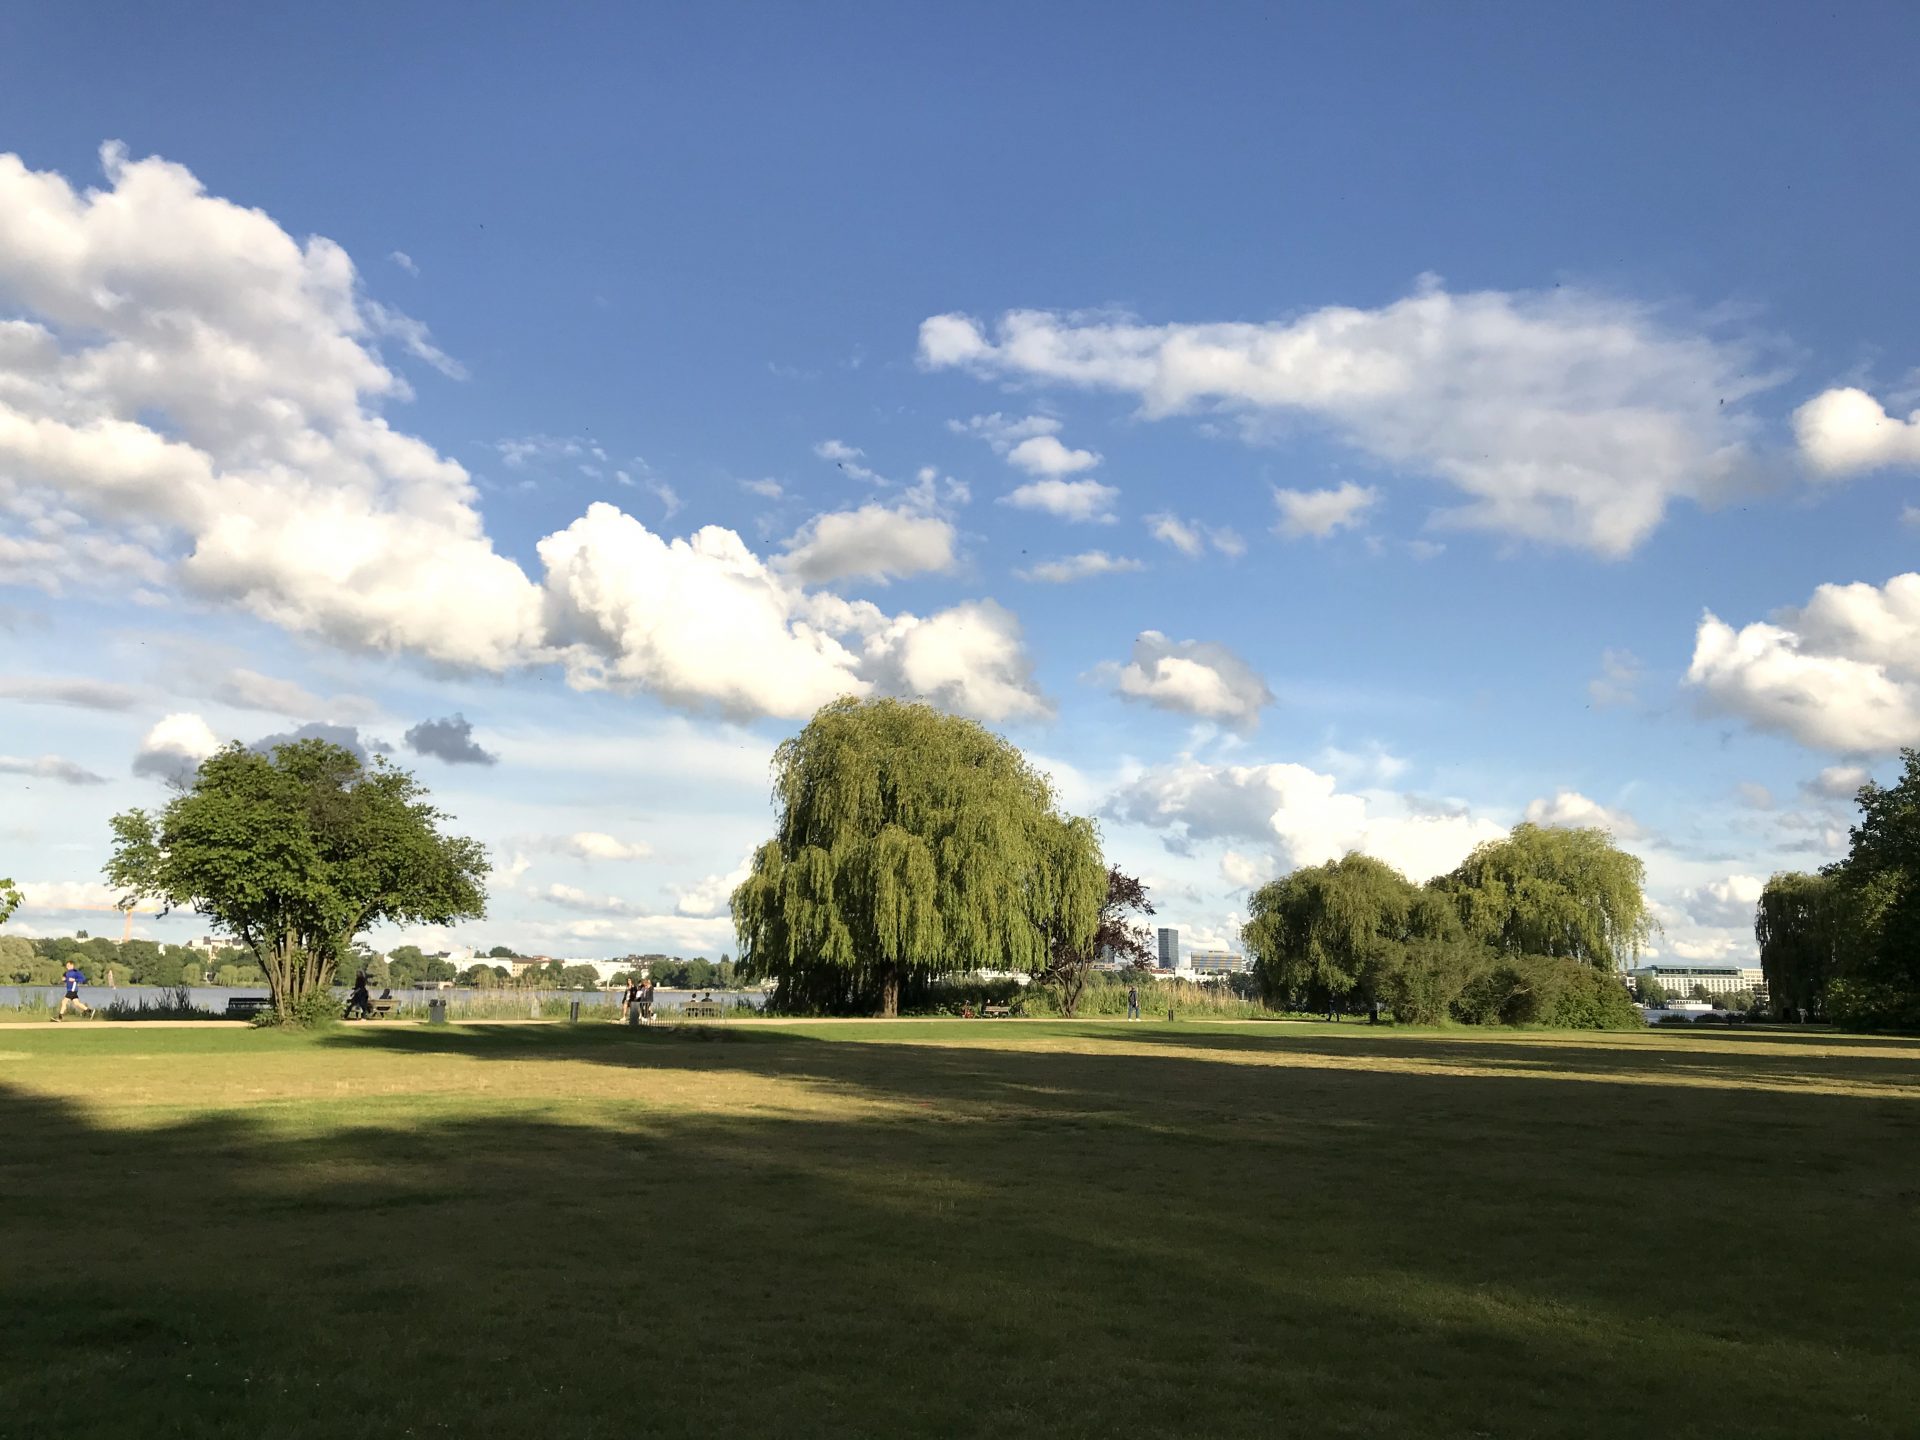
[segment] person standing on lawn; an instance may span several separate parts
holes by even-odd
[[[60,1005],[53,1019],[57,1023],[65,1017],[70,1006],[76,1008],[87,1017],[93,1018],[96,1012],[79,997],[79,987],[87,981],[84,973],[80,971],[75,963],[70,963],[63,975],[64,991]]]
[[[1137,986],[1130,982],[1126,993],[1127,1011],[1127,1020],[1136,1022],[1140,1017],[1140,1010]]]

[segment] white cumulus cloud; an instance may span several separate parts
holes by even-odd
[[[1159,512],[1145,517],[1145,522],[1152,536],[1191,558],[1200,558],[1209,544],[1221,554],[1236,558],[1246,552],[1245,542],[1235,531],[1227,527],[1215,527],[1202,522],[1185,520],[1171,512]]]
[[[1073,481],[1046,479],[1027,483],[1008,493],[1000,502],[1019,508],[1041,511],[1072,522],[1112,523],[1111,507],[1119,493],[1116,488],[1091,479]]]
[[[803,588],[718,526],[669,541],[605,502],[538,543],[538,579],[492,547],[466,470],[390,424],[381,409],[411,393],[382,351],[383,341],[433,363],[424,330],[367,301],[347,253],[323,237],[297,241],[265,214],[208,194],[184,167],[105,148],[106,189],[87,191],[0,154],[0,313],[20,317],[0,321],[0,517],[25,518],[36,564],[75,556],[141,585],[174,586],[339,645],[489,672],[557,663],[576,687],[643,690],[684,709],[798,717],[837,695],[870,693],[898,670],[905,630],[969,631],[980,606],[930,616],[890,615]],[[500,446],[510,468],[558,461],[596,472],[608,458],[592,441],[534,437]],[[991,675],[945,677],[944,693],[1010,700],[1004,655]],[[819,452],[868,479],[855,446],[828,440]],[[8,536],[0,564],[21,548]]]
[[[164,780],[183,782],[190,779],[200,762],[220,749],[221,741],[202,717],[194,713],[180,712],[166,715],[149,730],[141,742],[132,764],[133,774]]]
[[[1454,868],[1476,844],[1504,836],[1504,827],[1464,810],[1442,812],[1390,792],[1341,792],[1336,778],[1290,762],[1237,767],[1188,760],[1147,770],[1120,788],[1108,801],[1107,812],[1117,819],[1167,829],[1178,848],[1209,840],[1247,840],[1274,847],[1287,869],[1323,863],[1353,851],[1368,854],[1392,864],[1418,883]]]
[[[1741,718],[1756,728],[1784,734],[1807,746],[1847,754],[1881,754],[1920,742],[1920,574],[1907,572],[1878,587],[1864,583],[1821,585],[1806,605],[1736,629],[1708,612],[1700,622],[1687,678],[1712,708]]]
[[[817,515],[788,540],[780,567],[808,584],[847,579],[885,580],[921,573],[950,571],[955,565],[956,531],[949,521],[905,507],[892,508],[871,503],[854,510]]]
[[[1274,531],[1283,537],[1324,539],[1340,530],[1358,527],[1367,511],[1379,500],[1379,491],[1345,481],[1337,487],[1312,491],[1275,489],[1272,496],[1280,515]]]
[[[1903,419],[1889,415],[1880,402],[1861,389],[1850,387],[1829,390],[1802,405],[1794,414],[1794,429],[1802,454],[1816,473],[1831,478],[1896,465],[1920,466],[1920,409]]]
[[[1577,791],[1562,788],[1550,797],[1535,798],[1526,808],[1524,818],[1533,824],[1550,827],[1597,828],[1609,831],[1618,839],[1632,839],[1641,835],[1641,827],[1629,813],[1603,805]]]
[[[1770,383],[1746,348],[1673,326],[1646,307],[1576,290],[1452,293],[1426,280],[1412,295],[1376,309],[1332,306],[1289,321],[1153,324],[1030,310],[1007,311],[991,329],[965,314],[932,316],[920,327],[920,364],[1135,395],[1148,418],[1223,408],[1257,421],[1294,416],[1317,420],[1374,460],[1439,478],[1459,490],[1463,502],[1442,517],[1452,523],[1622,556],[1653,532],[1675,499],[1712,497],[1740,478],[1756,426],[1737,403]]]
[[[1042,583],[1066,583],[1111,574],[1135,572],[1145,569],[1143,563],[1135,559],[1112,556],[1100,549],[1038,563],[1016,572],[1019,578]]]
[[[1228,647],[1212,642],[1174,641],[1160,631],[1143,631],[1135,640],[1130,659],[1123,665],[1109,664],[1095,672],[1110,680],[1116,692],[1124,697],[1248,730],[1257,725],[1260,710],[1273,702],[1273,694],[1258,673]]]

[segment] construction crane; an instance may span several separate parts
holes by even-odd
[[[136,905],[132,906],[108,905],[74,905],[59,908],[82,911],[112,911],[124,913],[122,944],[131,939],[131,925],[133,913],[156,914],[161,913],[156,907]]]

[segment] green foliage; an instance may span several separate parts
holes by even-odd
[[[1468,935],[1507,955],[1548,955],[1578,960],[1609,973],[1633,960],[1654,929],[1644,898],[1644,864],[1616,847],[1605,830],[1538,826],[1523,822],[1505,839],[1480,845],[1454,872],[1433,882],[1433,889],[1452,897]]]
[[[1637,1029],[1643,1024],[1624,985],[1611,973],[1603,973],[1584,962],[1563,957],[1528,955],[1499,955],[1467,984],[1455,1006],[1455,1018],[1474,1024],[1538,1025],[1590,1029]]]
[[[1142,882],[1113,866],[1108,871],[1105,896],[1099,908],[1097,924],[1085,943],[1075,943],[1063,935],[1056,936],[1048,965],[1037,978],[1056,994],[1061,1014],[1074,1017],[1096,960],[1107,957],[1140,970],[1152,964],[1153,950],[1146,929],[1129,918],[1135,913],[1150,916],[1155,912]]]
[[[1412,884],[1391,866],[1367,856],[1352,853],[1341,860],[1296,871],[1259,889],[1250,902],[1250,917],[1242,932],[1264,999],[1275,1008],[1321,1008],[1330,1001],[1355,997],[1371,1002],[1398,967],[1407,945],[1416,940],[1452,941],[1459,928],[1447,906]]]
[[[170,907],[193,907],[257,955],[281,1017],[298,1021],[304,996],[322,993],[358,934],[375,923],[444,924],[484,914],[485,854],[478,842],[439,831],[445,816],[431,805],[414,776],[379,759],[368,770],[347,750],[320,740],[304,740],[277,747],[269,758],[234,744],[203,761],[190,787],[156,816],[136,809],[114,817],[115,849],[105,873],[130,898],[155,897]]]
[[[44,963],[29,940],[19,936],[0,936],[0,983],[30,983],[29,977],[37,965]]]
[[[262,1011],[254,1017],[252,1023],[259,1027],[281,1027],[312,1030],[329,1028],[341,1024],[343,1019],[343,1002],[329,987],[322,987],[307,991],[294,999],[290,1005]]]
[[[1442,940],[1415,939],[1400,949],[1382,980],[1379,995],[1397,1021],[1410,1024],[1436,1024],[1459,1018],[1458,1005],[1468,986],[1492,964],[1492,953],[1483,946],[1459,939]]]
[[[4,924],[23,902],[23,895],[10,877],[0,877],[0,924]]]
[[[1256,891],[1243,932],[1263,1000],[1271,1007],[1320,1011],[1335,1004],[1364,1009],[1379,1000],[1402,1023],[1538,1024],[1580,1028],[1629,1028],[1642,1023],[1612,959],[1633,950],[1649,931],[1637,860],[1616,850],[1601,831],[1551,831],[1523,824],[1506,840],[1478,848],[1460,869],[1426,887],[1415,886],[1385,863],[1360,855],[1296,871]],[[1544,953],[1517,947],[1530,941],[1549,947]]]
[[[1092,823],[1059,814],[1049,782],[1010,744],[981,727],[921,704],[846,699],[824,706],[799,735],[782,743],[775,755],[776,834],[754,857],[751,873],[733,895],[732,911],[746,974],[777,982],[776,1003],[783,1009],[897,1013],[901,999],[937,976],[993,967],[1041,973],[1058,944],[1084,948],[1095,930],[1107,880]]]
[[[1655,978],[1648,976],[1635,980],[1636,996],[1640,1003],[1651,1008],[1664,1008],[1671,999],[1670,991]]]
[[[1856,795],[1861,817],[1852,832],[1849,857],[1817,874],[1785,873],[1771,877],[1756,910],[1755,931],[1773,1010],[1789,1017],[1807,1014],[1862,1028],[1920,1028],[1920,751],[1905,750],[1901,777],[1890,787],[1868,782]]]

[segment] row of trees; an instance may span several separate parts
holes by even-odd
[[[1920,1028],[1920,751],[1903,750],[1901,776],[1889,787],[1870,782],[1857,791],[1858,823],[1851,829],[1848,857],[1815,873],[1792,872],[1773,875],[1757,904],[1755,932],[1772,1002],[1780,1012],[1828,1018],[1839,1024],[1869,1028]]]
[[[1263,999],[1271,1008],[1316,1010],[1381,1006],[1407,1022],[1538,1023],[1584,1027],[1627,1027],[1640,1023],[1619,973],[1651,935],[1642,862],[1617,848],[1605,831],[1521,824],[1506,839],[1481,845],[1455,871],[1418,886],[1383,861],[1357,854],[1289,874],[1255,892],[1243,935]]]
[[[732,899],[745,974],[777,983],[775,1005],[787,1010],[892,1014],[925,997],[939,977],[982,969],[1022,972],[1055,989],[1071,1015],[1097,957],[1145,966],[1151,959],[1145,932],[1132,917],[1153,912],[1140,882],[1104,864],[1092,822],[1060,813],[1048,782],[1013,746],[978,725],[905,701],[842,701],[827,706],[775,755],[776,830]],[[1526,823],[1502,841],[1477,848],[1454,873],[1419,887],[1379,860],[1357,855],[1288,875],[1257,892],[1245,936],[1264,1003],[1280,1009],[1383,1004],[1406,1020],[1632,1025],[1640,1023],[1618,971],[1651,934],[1641,863],[1597,830],[1546,829]]]
[[[254,985],[264,983],[264,972],[248,952],[232,946],[209,954],[184,946],[144,940],[117,941],[82,934],[72,937],[31,938],[20,936],[0,936],[0,983],[40,985],[57,983],[69,964],[76,964],[96,983],[104,983],[111,976],[115,983],[168,986],[205,983],[211,976],[215,984]]]

